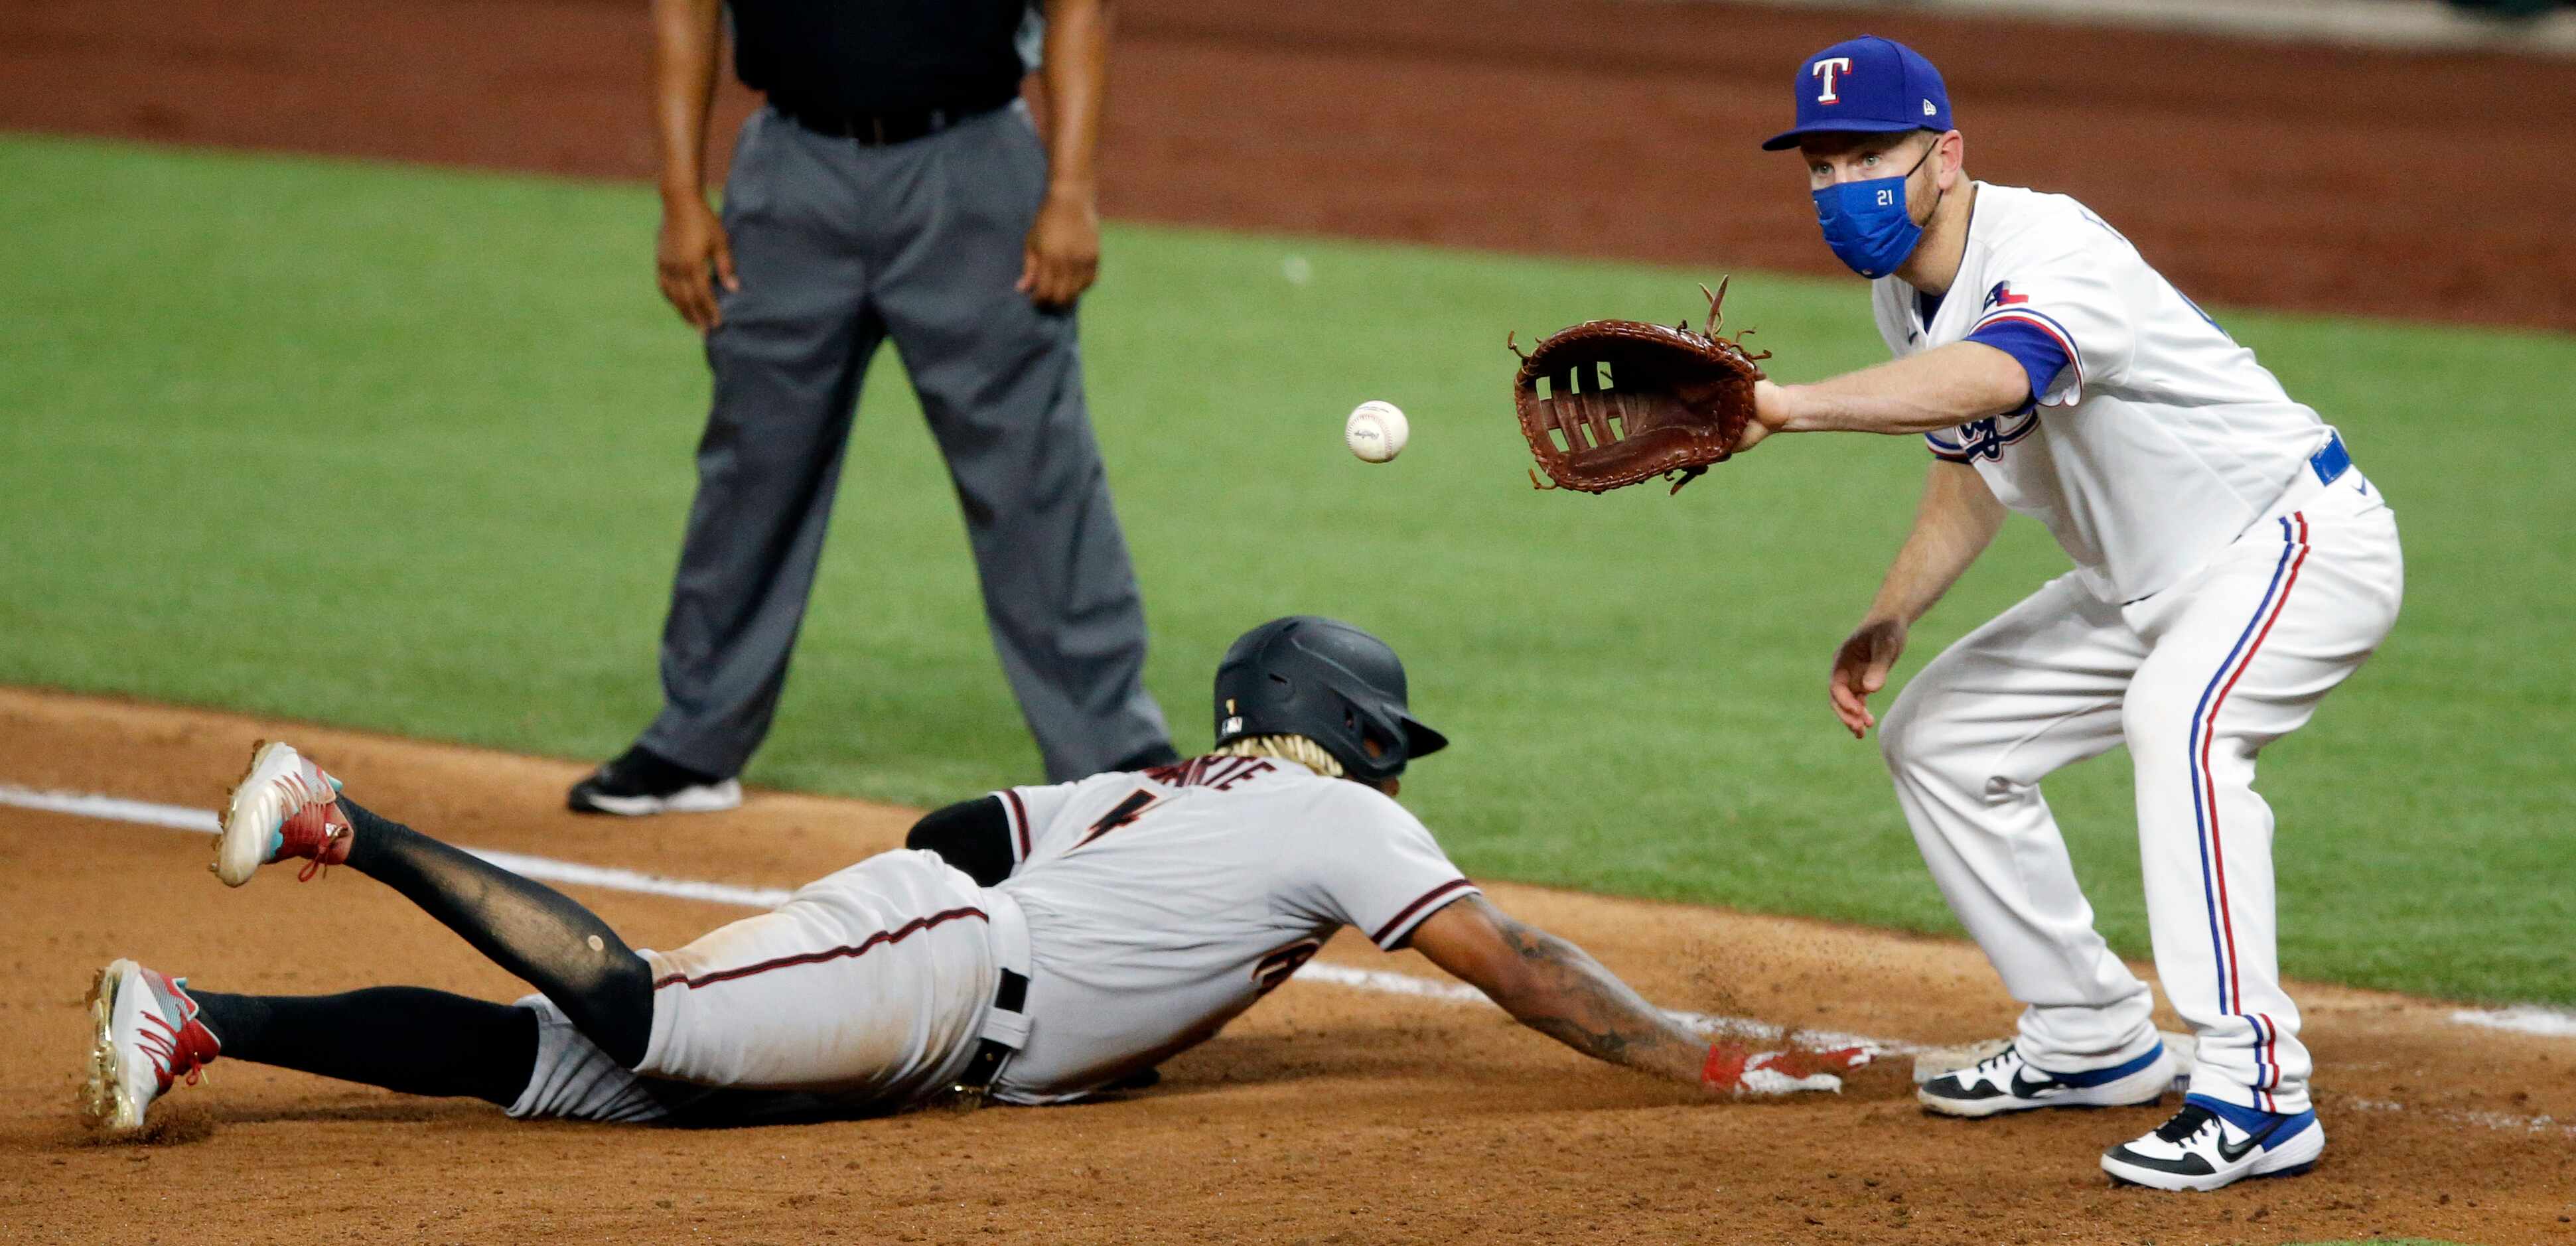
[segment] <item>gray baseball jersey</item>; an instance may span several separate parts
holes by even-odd
[[[1024,1104],[1070,1100],[1204,1041],[1298,970],[1340,926],[1353,926],[1391,950],[1432,912],[1479,889],[1464,878],[1417,819],[1380,791],[1278,758],[1202,757],[1140,773],[1104,773],[1075,783],[1004,791],[1016,865],[997,889],[1016,900],[1026,915],[1034,971],[1026,1005],[1031,1033],[993,1087],[995,1099]]]

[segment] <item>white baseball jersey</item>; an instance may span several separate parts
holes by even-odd
[[[1944,897],[2025,1008],[2015,1041],[2032,1065],[2067,1077],[2119,1068],[2157,1052],[2152,994],[2101,939],[2040,784],[2053,771],[2125,744],[2134,768],[2142,875],[2158,972],[2171,1005],[2198,1033],[2191,1090],[2237,1106],[2294,1115],[2311,1106],[2298,1010],[2278,978],[2271,808],[2253,785],[2260,750],[2304,724],[2329,692],[2359,668],[2392,627],[2403,595],[2403,554],[2393,514],[2330,429],[2096,216],[2067,197],[1979,183],[1959,273],[1926,324],[1915,289],[1890,277],[1874,284],[1874,314],[1890,349],[1902,357],[1988,332],[2035,374],[2055,361],[2029,334],[2044,334],[2067,359],[2022,411],[1928,435],[1934,454],[1974,465],[1999,499],[2048,526],[2077,567],[1959,641],[1913,676],[1878,726],[1907,822]]]
[[[1927,325],[1914,287],[1892,276],[1873,283],[1875,320],[1890,350],[1900,358],[1959,341],[1989,324],[2020,321],[2052,336],[2071,361],[2029,408],[1926,435],[1935,455],[1974,464],[2002,503],[2045,524],[2072,559],[2085,586],[2109,602],[2137,601],[2169,586],[2243,533],[2271,508],[2333,434],[2313,410],[2291,399],[2271,373],[2147,263],[2127,240],[2073,198],[1980,182],[1958,275]]]
[[[1026,917],[1033,971],[1027,999],[1028,1038],[992,1088],[996,1100],[1027,1104],[1074,1098],[1203,1041],[1298,970],[1340,926],[1356,927],[1383,948],[1396,948],[1424,918],[1477,889],[1451,864],[1425,827],[1393,799],[1353,781],[1325,778],[1286,758],[1203,757],[1141,773],[1105,773],[1076,783],[1005,791],[1017,866],[996,889],[1016,900]]]

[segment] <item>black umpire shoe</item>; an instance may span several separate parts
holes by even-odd
[[[567,806],[574,812],[637,816],[679,812],[713,812],[737,808],[743,801],[738,780],[713,776],[683,767],[637,746],[609,761],[570,789]]]

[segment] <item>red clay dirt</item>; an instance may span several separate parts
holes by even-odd
[[[88,971],[119,954],[228,990],[311,994],[400,981],[511,999],[523,989],[390,892],[345,869],[303,886],[278,869],[233,892],[206,876],[206,836],[0,807],[0,870],[10,881],[0,952],[0,1220],[11,1243],[631,1240],[1209,1242],[1675,1241],[1810,1242],[2278,1241],[2404,1233],[2486,1243],[2568,1241],[2576,1227],[2576,1043],[2460,1027],[2440,1004],[2302,985],[2331,1147],[2314,1174],[2197,1197],[2111,1187],[2095,1165],[2097,1150],[2160,1121],[2158,1109],[2047,1113],[1975,1123],[1924,1117],[1899,1059],[1865,1069],[1844,1095],[1723,1104],[1577,1057],[1487,1008],[1295,980],[1210,1044],[1170,1062],[1162,1087],[1107,1104],[708,1132],[510,1121],[480,1103],[416,1099],[255,1066],[217,1062],[204,1085],[173,1091],[147,1144],[101,1144],[72,1123]],[[370,806],[460,843],[705,880],[787,887],[899,842],[908,814],[854,803],[761,792],[736,813],[624,823],[560,812],[575,765],[222,715],[0,690],[9,783],[210,807],[261,737],[292,739],[323,760]],[[1586,946],[1660,1003],[1888,1037],[1951,1043],[2001,1033],[2013,1011],[1974,949],[1953,941],[1501,885],[1497,902]],[[669,946],[743,912],[720,905],[571,887],[637,944]],[[1437,977],[1410,952],[1386,957],[1347,935],[1323,959]]]
[[[703,1133],[509,1122],[480,1104],[417,1100],[229,1062],[174,1098],[150,1144],[98,1145],[70,1124],[87,972],[121,954],[228,989],[310,993],[401,980],[507,998],[520,988],[391,895],[345,870],[305,887],[279,875],[230,893],[204,876],[205,841],[168,831],[1,808],[0,1237],[14,1243],[598,1240],[1208,1242],[1717,1240],[1735,1242],[2274,1241],[2400,1233],[2483,1242],[2576,1241],[2576,1044],[2455,1026],[2440,1004],[2303,986],[2331,1150],[2316,1174],[2196,1198],[2108,1188],[2093,1156],[2160,1118],[2137,1109],[1964,1123],[1921,1116],[1894,1061],[1832,1098],[1719,1105],[1575,1057],[1486,1009],[1295,982],[1141,1095],[1102,1105]],[[1916,43],[1945,65],[1980,175],[2077,193],[2135,238],[2187,290],[2210,301],[2576,329],[2576,251],[2549,205],[2576,201],[2555,100],[2576,99],[2576,64],[2334,51],[2109,31],[1690,4],[1124,0],[1106,165],[1111,216],[1690,263],[1831,272],[1793,168],[1748,148],[1777,124],[1794,58],[1863,25]],[[650,172],[639,6],[600,0],[96,1],[0,7],[0,127],[627,178]],[[1505,906],[1572,936],[1665,1004],[1925,1042],[2000,1034],[2013,1012],[1973,948],[1947,941],[1518,887],[1495,888]],[[768,793],[734,815],[607,824],[558,811],[572,765],[294,727],[373,806],[462,842],[694,878],[791,886],[899,839],[903,813]],[[209,805],[271,723],[90,700],[0,691],[1,782]],[[738,914],[716,905],[573,888],[641,944],[669,944]],[[1433,974],[1345,938],[1325,959]]]
[[[1512,250],[1845,275],[1819,242],[1795,158],[1753,150],[1788,114],[1788,80],[1805,52],[1866,29],[1915,43],[1944,68],[1979,176],[2076,194],[2129,235],[2180,287],[2205,302],[2576,330],[2576,238],[2567,227],[2576,181],[2566,136],[2576,63],[2499,55],[2409,54],[1993,20],[1609,0],[1450,0],[1434,5],[1348,0],[1121,0],[1104,168],[1104,211],[1117,218],[1381,237]],[[601,0],[231,0],[68,0],[0,7],[0,127],[630,178],[654,169],[642,93],[649,40],[639,4]],[[732,88],[717,132],[728,135],[750,98]],[[649,248],[637,239],[638,281],[649,280]]]

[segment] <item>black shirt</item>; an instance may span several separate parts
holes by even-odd
[[[1016,40],[1029,0],[731,0],[738,77],[785,108],[852,114],[938,109],[969,113],[999,106],[1016,96],[1024,70]]]

